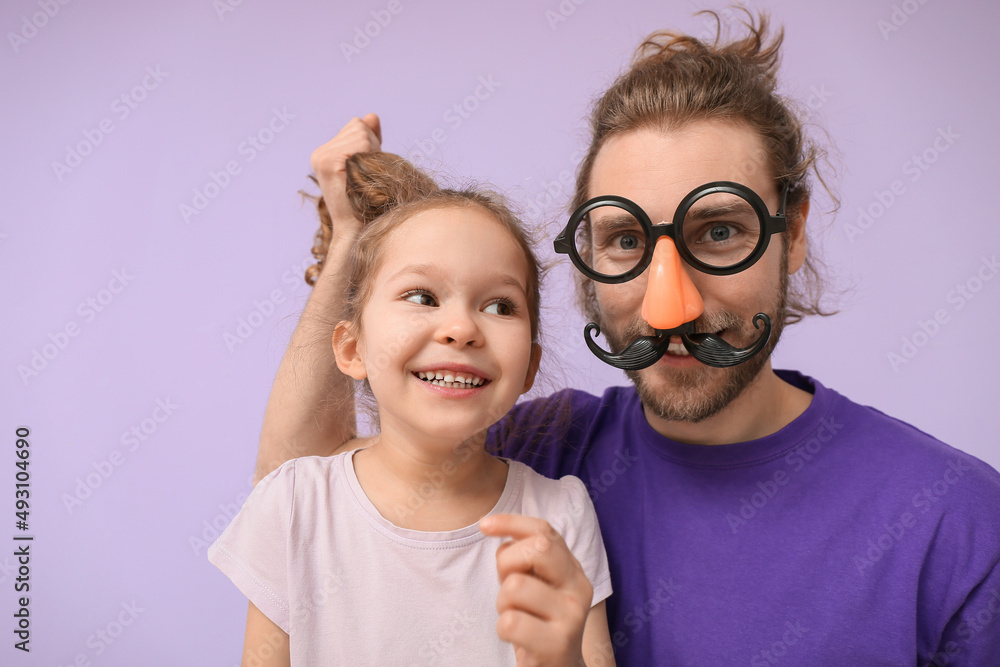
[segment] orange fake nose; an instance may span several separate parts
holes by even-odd
[[[650,265],[646,292],[642,305],[641,314],[644,320],[655,329],[667,330],[675,328],[698,317],[704,310],[702,298],[682,265],[682,261],[672,240],[667,237],[661,237],[657,242]]]

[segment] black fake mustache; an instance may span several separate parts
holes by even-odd
[[[757,313],[753,319],[754,329],[760,329],[763,322],[763,330],[757,340],[745,349],[736,348],[717,335],[710,333],[693,333],[693,324],[689,322],[677,328],[668,330],[658,330],[656,335],[640,337],[631,343],[621,352],[616,354],[603,350],[594,338],[600,334],[599,326],[592,322],[585,326],[585,340],[592,353],[606,363],[621,370],[632,371],[644,369],[656,363],[666,352],[672,336],[679,335],[684,346],[691,355],[703,364],[720,368],[735,366],[745,362],[761,351],[769,340],[772,328],[771,318],[764,313]]]

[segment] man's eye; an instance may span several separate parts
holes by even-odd
[[[635,234],[629,233],[620,235],[616,243],[619,248],[623,250],[634,250],[640,247],[640,237]]]
[[[733,231],[731,227],[723,225],[713,226],[709,231],[708,236],[712,241],[722,241],[728,239],[732,235]]]
[[[730,240],[738,234],[738,230],[732,225],[719,223],[707,227],[704,231],[697,243],[718,243]]]
[[[403,296],[405,300],[419,305],[433,307],[437,305],[436,301],[432,295],[423,291],[414,291]]]
[[[503,316],[509,316],[513,315],[515,311],[513,306],[511,303],[504,301],[499,301],[488,304],[484,310],[485,313]]]

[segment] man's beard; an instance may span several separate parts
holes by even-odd
[[[632,380],[645,407],[662,420],[699,422],[714,416],[730,404],[755,380],[767,363],[781,335],[786,317],[788,284],[787,255],[783,253],[780,271],[780,282],[773,307],[765,311],[772,319],[772,333],[766,345],[759,353],[743,363],[729,368],[716,368],[701,364],[683,369],[665,369],[657,365],[640,371],[626,371],[626,375]],[[746,347],[761,335],[750,320],[744,319],[732,311],[720,311],[704,315],[694,320],[695,333],[724,333],[728,342],[738,347]],[[639,316],[628,322],[621,333],[602,327],[612,352],[618,353],[639,336],[654,334],[653,329]]]

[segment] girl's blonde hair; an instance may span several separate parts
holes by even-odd
[[[346,269],[349,277],[344,311],[338,316],[360,332],[362,309],[372,292],[374,278],[380,268],[386,242],[398,225],[424,211],[443,208],[480,207],[506,229],[522,250],[528,265],[526,288],[531,329],[532,342],[537,342],[539,329],[540,267],[528,235],[503,198],[495,192],[477,189],[456,190],[441,188],[425,173],[399,156],[382,152],[353,154],[346,162],[348,196],[356,216],[364,225],[356,241],[350,264]],[[314,284],[322,268],[332,236],[332,221],[324,200],[321,196],[316,204],[321,224],[314,240],[312,252],[318,262],[306,270],[306,283]]]

